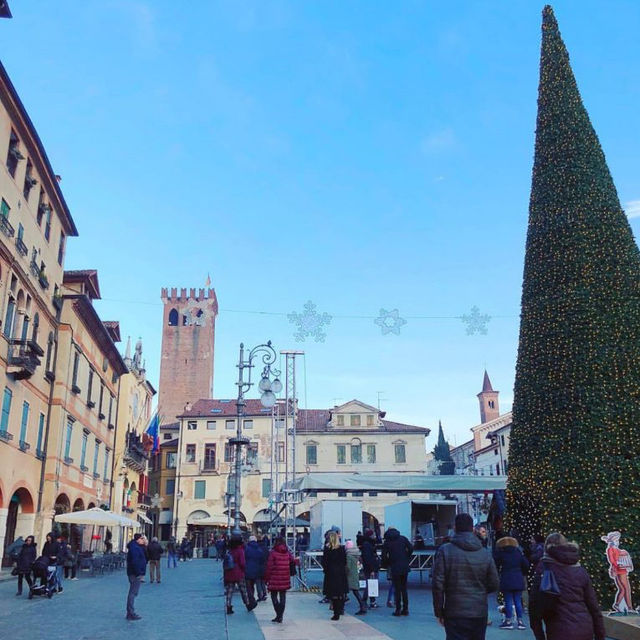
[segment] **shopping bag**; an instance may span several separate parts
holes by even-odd
[[[379,596],[379,586],[378,579],[367,579],[367,584],[368,596],[374,598]]]

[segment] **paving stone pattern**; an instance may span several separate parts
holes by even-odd
[[[125,621],[125,605],[128,583],[124,570],[94,578],[83,576],[79,581],[65,581],[65,591],[51,600],[40,598],[29,601],[24,594],[21,598],[15,597],[16,580],[0,581],[0,638],[11,640],[175,640],[183,638],[222,640],[321,640],[348,638],[356,640],[404,640],[415,637],[444,640],[444,633],[433,617],[430,590],[426,584],[420,585],[416,575],[410,584],[410,617],[393,618],[390,609],[383,606],[360,617],[353,616],[357,608],[353,598],[346,605],[347,615],[338,622],[331,621],[328,606],[318,602],[320,595],[313,593],[289,592],[283,624],[271,623],[274,614],[270,600],[260,604],[254,612],[248,614],[238,594],[234,595],[234,614],[227,617],[225,613],[220,563],[210,560],[197,560],[179,564],[177,569],[167,570],[163,559],[162,584],[143,583],[135,607],[143,619],[135,622]],[[507,632],[497,629],[498,615],[493,614],[494,626],[488,629],[487,640],[495,640],[514,634],[523,640],[531,640],[534,636],[529,630]],[[380,603],[384,606],[386,585],[383,579]]]

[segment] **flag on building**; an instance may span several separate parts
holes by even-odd
[[[149,443],[149,447],[153,454],[157,453],[159,449],[159,417],[157,411],[152,418],[145,432],[144,436],[144,440]]]

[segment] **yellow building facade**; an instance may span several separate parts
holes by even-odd
[[[356,400],[329,410],[298,410],[295,444],[296,468],[298,475],[310,472],[337,473],[378,473],[385,474],[424,473],[426,456],[425,441],[430,429],[386,420],[384,412]],[[236,434],[236,406],[234,400],[200,400],[186,408],[180,419],[176,459],[163,459],[161,465],[175,464],[176,468],[172,515],[174,535],[179,539],[185,535],[194,538],[197,545],[201,545],[211,532],[227,527],[229,495],[233,492],[229,478],[233,471],[233,449],[227,441]],[[245,414],[242,418],[242,434],[250,440],[243,454],[241,493],[241,519],[248,529],[258,530],[265,527],[271,518],[273,492],[282,485],[287,460],[292,460],[293,447],[286,440],[284,418],[272,416],[272,410],[263,408],[258,400],[246,400]],[[355,497],[362,502],[363,514],[368,526],[384,524],[384,506],[408,499],[400,492],[396,495],[357,492],[358,496],[324,493],[321,499]],[[296,512],[304,517],[319,497],[310,495],[297,507]],[[428,498],[428,494],[412,496]]]
[[[0,323],[0,389],[2,396],[0,427],[0,558],[5,566],[4,549],[18,537],[36,533],[38,543],[42,542],[42,533],[49,524],[42,516],[45,505],[46,438],[52,425],[51,398],[54,391],[55,346],[61,297],[66,240],[70,236],[77,236],[76,228],[42,143],[4,67],[0,63]]]

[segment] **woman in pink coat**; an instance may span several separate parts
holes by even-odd
[[[286,591],[291,588],[290,573],[291,563],[299,564],[299,560],[294,558],[289,551],[283,538],[280,537],[275,540],[274,546],[269,555],[265,572],[265,578],[271,597],[276,616],[272,621],[278,623],[282,623],[286,602]]]

